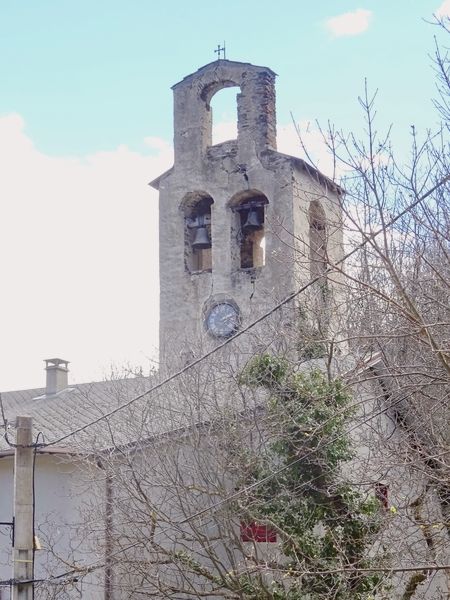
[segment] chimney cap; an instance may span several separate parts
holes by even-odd
[[[46,390],[45,395],[48,396],[54,395],[64,390],[68,387],[68,374],[69,370],[68,367],[69,361],[58,358],[50,358],[43,361],[46,363],[45,369],[46,373]]]
[[[49,368],[56,367],[63,368],[67,369],[68,367],[69,361],[59,358],[50,358],[46,359],[43,360],[46,364],[46,369]]]

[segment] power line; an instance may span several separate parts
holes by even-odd
[[[74,435],[81,432],[124,409],[149,394],[159,389],[220,350],[244,334],[294,299],[312,285],[321,279],[371,241],[388,227],[390,227],[404,215],[433,193],[438,187],[450,179],[448,176],[425,194],[418,198],[389,221],[384,227],[369,235],[366,235],[364,240],[340,259],[333,265],[329,265],[325,273],[316,277],[278,303],[269,310],[240,331],[194,361],[151,388],[96,419],[50,442],[38,443],[39,434],[35,443],[31,445],[35,450],[55,445]],[[294,465],[307,459],[326,445],[321,445],[289,464],[260,480],[208,507],[174,524],[181,525],[194,520],[205,514],[214,510],[240,496],[249,492]],[[363,423],[359,422],[341,434],[332,439],[327,441],[327,445],[333,442],[384,412],[385,408],[368,417]],[[49,579],[33,579],[29,581],[38,583],[51,581],[79,573],[80,569],[75,569]],[[81,570],[85,574],[95,569],[103,568],[103,564],[94,564]],[[13,579],[5,581],[0,581],[0,585],[14,585]],[[6,421],[3,414],[5,425],[5,438],[10,446],[16,446],[7,439]],[[300,489],[312,483],[308,481],[301,485]],[[400,399],[390,406],[392,407],[399,403]],[[160,531],[157,535],[162,535],[165,531]],[[33,467],[34,472],[35,456],[34,454]],[[127,551],[128,547],[119,552]]]
[[[364,419],[338,435],[313,449],[303,456],[254,483],[210,506],[180,521],[172,522],[171,527],[167,526],[156,533],[153,539],[162,535],[175,526],[179,526],[195,520],[207,513],[252,490],[296,464],[300,463],[328,445],[336,441],[343,436],[348,434],[402,402],[404,398],[399,398],[388,406],[370,414]],[[426,565],[390,568],[371,567],[365,568],[345,568],[333,570],[312,572],[308,571],[298,571],[298,573],[317,576],[342,572],[383,572],[392,573],[411,572],[423,570],[437,571],[449,569],[449,565],[433,565]],[[65,577],[74,576],[61,584],[77,581],[78,578],[105,567],[105,562],[97,562],[83,567],[79,567],[51,577],[20,582],[33,584],[58,582]],[[113,553],[110,558],[113,558],[142,543],[141,539]],[[321,477],[319,475],[296,487],[297,493]],[[0,586],[14,585],[15,581],[11,580],[0,581]]]
[[[364,247],[385,230],[393,225],[406,214],[427,198],[450,179],[450,175],[444,178],[424,194],[406,207],[376,231],[370,234],[364,234],[364,240],[332,265],[328,266],[325,272],[315,277],[297,290],[288,295],[285,299],[275,305],[269,310],[227,339],[192,362],[142,393],[86,424],[77,428],[54,440],[36,445],[40,449],[58,444],[69,438],[110,417],[163,387],[233,342],[283,307],[309,288],[332,272],[336,268]],[[5,435],[6,443],[13,446],[8,440]],[[6,422],[4,418],[5,432],[6,433]]]
[[[318,451],[337,441],[342,437],[351,433],[351,432],[386,412],[387,408],[391,409],[402,402],[404,398],[399,398],[388,407],[385,407],[376,412],[371,414],[362,421],[359,421],[353,426],[314,448],[302,456],[287,464],[263,478],[209,506],[183,520],[176,522],[181,525],[191,521],[205,514],[254,489],[265,483],[271,479],[314,455]],[[299,491],[312,483],[316,479],[321,477],[319,476],[298,486],[297,490]]]
[[[23,584],[31,584],[48,583],[59,580],[65,577],[74,576],[70,581],[75,581],[77,577],[75,576],[83,576],[98,569],[105,567],[105,562],[98,562],[83,567],[75,568],[56,575],[43,578],[24,580],[17,581],[13,579],[0,581],[0,586],[11,586],[18,583]],[[117,551],[110,556],[112,558],[140,544],[140,542],[136,542]]]
[[[343,567],[338,569],[313,571],[303,570],[291,570],[283,571],[281,568],[276,571],[287,573],[292,576],[297,576],[304,575],[321,577],[324,575],[344,573],[401,573],[421,571],[426,571],[431,572],[435,571],[450,570],[450,564],[442,565],[433,563],[404,567],[368,567],[364,568],[356,567]],[[78,576],[83,576],[105,565],[94,565],[85,568],[75,569],[47,578],[36,579],[23,581],[22,579],[20,583],[29,584],[50,583],[55,580],[61,579],[68,576],[78,574]],[[20,582],[11,579],[9,580],[0,580],[0,586],[10,586]],[[62,582],[62,585],[68,583],[77,581],[77,576]],[[265,570],[274,570],[272,566],[266,565]]]
[[[171,523],[171,527],[182,525],[195,520],[207,513],[213,511],[217,508],[242,495],[268,481],[273,477],[281,473],[296,464],[300,463],[332,443],[347,435],[356,429],[368,423],[373,419],[386,412],[386,410],[391,409],[403,401],[402,397],[393,402],[376,412],[371,412],[368,416],[345,431],[341,432],[331,439],[313,449],[306,454],[285,466],[273,472],[264,478],[244,488],[214,504],[180,521],[175,521]],[[322,475],[318,475],[312,478],[296,487],[297,493],[320,478]],[[113,556],[121,553],[142,543],[138,541],[114,553]],[[162,535],[170,529],[166,527],[156,533],[153,539]],[[327,424],[328,420],[313,432],[316,433]],[[397,569],[397,571],[418,570],[410,567],[403,569]],[[102,568],[103,564],[96,566],[94,562],[92,568]],[[92,567],[86,567],[89,573]],[[389,572],[393,569],[384,569]],[[74,572],[79,572],[79,570],[74,570]]]

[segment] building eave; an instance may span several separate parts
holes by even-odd
[[[341,186],[325,175],[319,170],[308,163],[302,158],[282,153],[275,150],[268,149],[263,151],[262,155],[271,156],[284,159],[289,162],[295,167],[305,172],[317,181],[340,196],[345,194],[345,190]]]
[[[155,190],[159,191],[160,183],[163,179],[165,179],[168,175],[172,173],[173,169],[173,167],[171,167],[171,168],[164,172],[156,178],[150,182],[149,183],[148,185],[154,188]]]

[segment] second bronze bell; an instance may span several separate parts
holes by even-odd
[[[195,235],[194,239],[192,243],[192,248],[198,250],[211,248],[211,243],[208,232],[207,228],[204,226],[198,227],[195,231]]]
[[[245,231],[252,230],[257,230],[261,228],[263,224],[261,221],[260,216],[256,208],[251,208],[248,213],[246,221],[241,228]]]

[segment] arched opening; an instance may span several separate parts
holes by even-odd
[[[186,195],[182,203],[181,207],[184,213],[185,247],[185,267],[188,272],[195,273],[207,271],[211,271],[212,267],[212,245],[211,222],[211,208],[214,200],[207,194],[203,192],[193,192]]]
[[[237,86],[230,87],[228,86],[214,93],[210,100],[209,104],[212,133],[211,134],[212,146],[226,141],[237,139],[237,123],[238,119],[237,108],[237,94],[241,89]]]
[[[324,210],[319,201],[311,201],[309,209],[309,236],[310,258],[310,267],[311,279],[325,274],[327,269],[327,239],[326,218]]]
[[[239,269],[251,269],[263,267],[265,263],[266,237],[265,225],[266,217],[265,213],[268,200],[266,196],[260,192],[255,190],[250,190],[237,195],[233,198],[230,204],[235,216],[233,227],[235,233],[234,238],[237,242],[235,250],[235,263]]]

